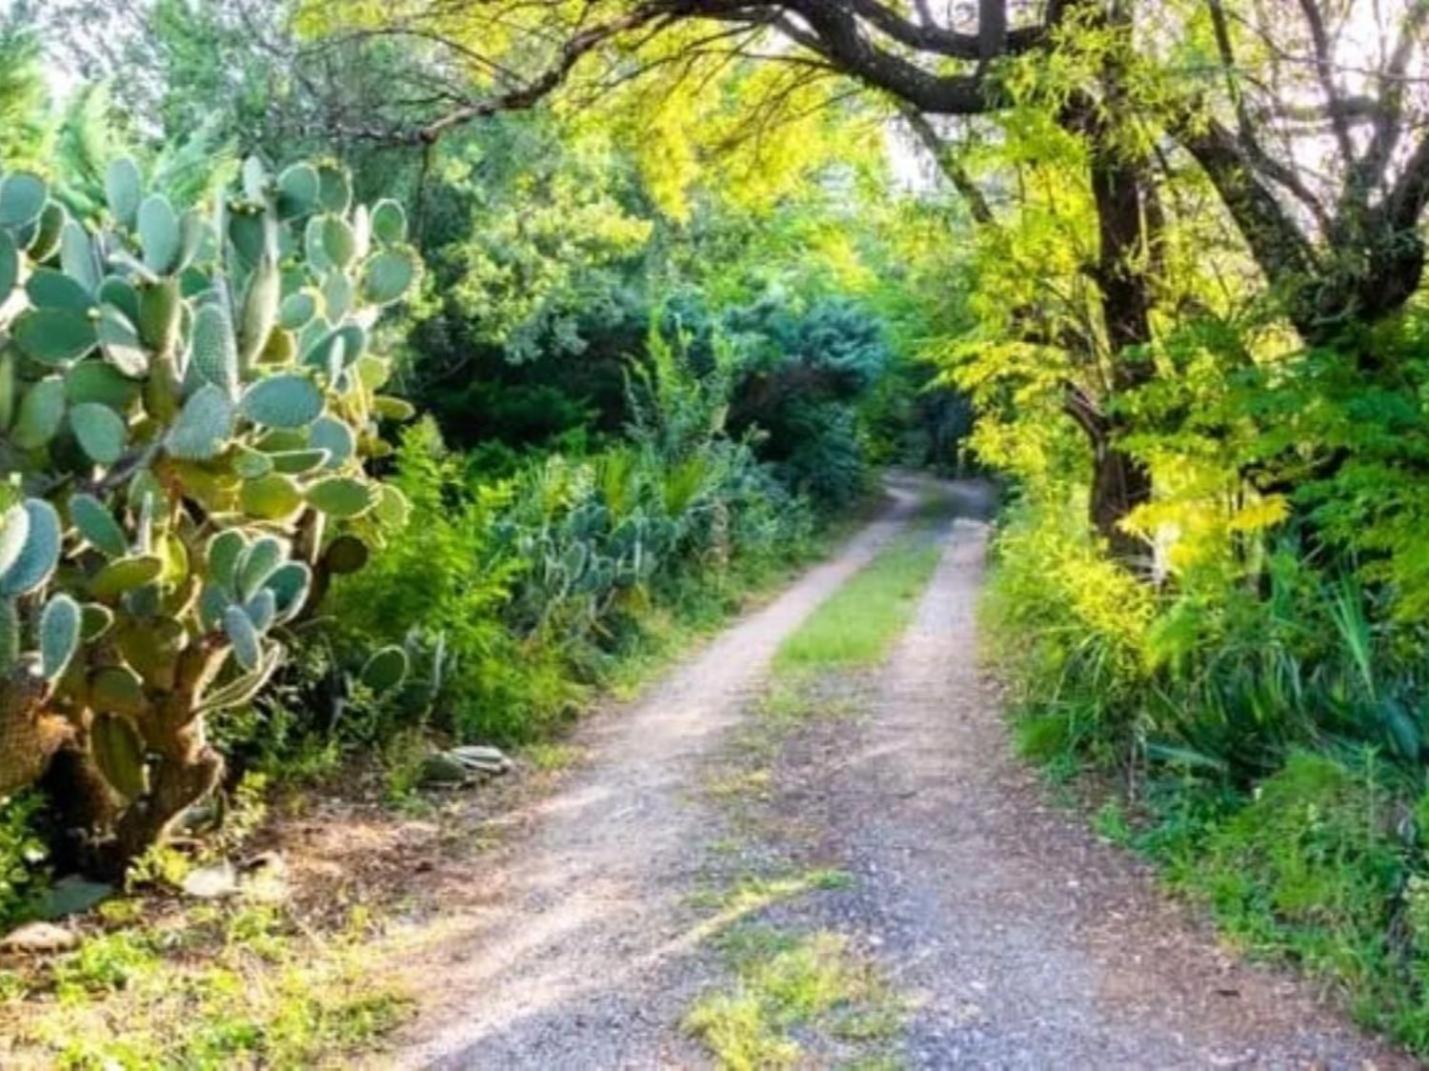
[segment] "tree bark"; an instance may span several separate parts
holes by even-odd
[[[1094,531],[1105,540],[1113,558],[1125,565],[1139,564],[1147,556],[1147,547],[1143,540],[1125,530],[1122,523],[1133,509],[1151,500],[1153,488],[1151,474],[1143,462],[1115,446],[1113,439],[1093,444],[1093,469],[1090,496],[1090,520]]]
[[[1153,299],[1152,281],[1145,266],[1156,264],[1161,213],[1154,199],[1154,181],[1148,161],[1137,156],[1115,137],[1117,124],[1129,121],[1123,74],[1117,55],[1119,45],[1111,46],[1101,71],[1103,100],[1094,101],[1084,94],[1074,94],[1059,117],[1064,128],[1084,139],[1089,151],[1089,179],[1097,216],[1099,245],[1098,258],[1092,272],[1100,290],[1102,319],[1110,356],[1108,377],[1110,398],[1118,401],[1151,381],[1156,373],[1149,349],[1153,339],[1150,316]],[[1113,557],[1127,566],[1137,563],[1146,553],[1145,543],[1125,530],[1123,523],[1130,513],[1153,498],[1152,477],[1144,462],[1125,451],[1121,444],[1127,430],[1125,417],[1114,405],[1079,422],[1089,435],[1093,456],[1089,518],[1094,531],[1105,540]],[[1132,33],[1129,7],[1119,3],[1106,18],[1106,25],[1124,46]]]

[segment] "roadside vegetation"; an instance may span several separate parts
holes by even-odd
[[[319,87],[277,88],[286,60],[238,28],[248,4],[157,5],[152,21],[106,12],[115,52],[97,53],[76,5],[4,15],[0,211],[0,917],[0,1062],[10,1066],[338,1066],[403,1020],[409,996],[364,969],[391,935],[430,909],[409,867],[478,856],[489,835],[473,799],[514,761],[523,790],[536,791],[575,759],[562,734],[601,695],[633,689],[655,666],[828,546],[871,499],[879,463],[958,465],[963,414],[914,358],[906,316],[878,277],[886,256],[861,208],[877,204],[889,179],[878,159],[812,161],[773,196],[748,202],[698,182],[671,196],[614,126],[546,113],[501,117],[447,141],[439,168],[421,151],[359,147],[311,118]],[[381,48],[338,76],[357,97],[378,100],[414,57]],[[309,37],[288,10],[262,27],[294,48]],[[61,87],[43,77],[52,62],[93,75]],[[223,68],[247,88],[208,78]]]

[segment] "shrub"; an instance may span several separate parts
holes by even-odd
[[[412,520],[405,537],[380,551],[366,570],[337,584],[330,605],[340,660],[352,663],[377,644],[399,642],[414,629],[442,638],[447,662],[432,708],[434,724],[463,738],[514,744],[539,738],[548,732],[654,628],[662,613],[696,615],[773,567],[795,560],[808,549],[814,523],[805,502],[787,492],[745,444],[731,440],[722,429],[729,381],[717,368],[697,376],[656,333],[652,335],[653,368],[631,387],[634,421],[623,442],[588,455],[545,454],[514,463],[509,455],[499,458],[501,478],[491,478],[445,449],[434,425],[423,422],[408,431],[399,449],[395,483],[411,504]],[[412,722],[399,719],[374,731],[386,736]],[[353,711],[352,695],[344,695],[344,710]],[[364,725],[375,726],[369,703]]]

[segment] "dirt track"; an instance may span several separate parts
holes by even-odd
[[[1050,806],[1036,780],[1010,757],[1002,718],[976,670],[973,606],[982,579],[985,527],[961,518],[935,533],[947,547],[915,621],[884,668],[851,690],[860,717],[820,720],[788,741],[766,811],[799,816],[799,844],[753,848],[852,873],[850,886],[808,893],[769,912],[777,924],[835,929],[873,957],[915,1010],[893,1048],[899,1063],[922,1068],[1408,1067],[1357,1034],[1285,976],[1241,965],[1217,949],[1206,928],[1157,894],[1148,875],[1123,853],[1095,841],[1075,817]],[[907,523],[919,500],[914,486],[895,485],[890,507],[830,561],[808,572],[777,599],[735,624],[636,704],[595,717],[582,731],[590,761],[541,807],[530,838],[507,853],[436,953],[411,964],[425,1006],[398,1059],[403,1067],[612,1069],[709,1066],[709,1057],[678,1029],[682,1015],[722,970],[706,944],[715,922],[696,896],[710,876],[711,845],[728,837],[730,819],[702,788],[724,761],[778,642]],[[976,506],[980,491],[965,484],[950,491]]]

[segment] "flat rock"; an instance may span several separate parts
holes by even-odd
[[[234,867],[225,859],[219,863],[195,869],[186,876],[181,885],[182,891],[190,896],[203,899],[215,899],[234,895],[238,890],[238,882]]]
[[[40,921],[25,924],[12,931],[0,940],[0,949],[7,951],[35,954],[65,951],[74,948],[79,942],[79,936],[72,930],[47,922]]]

